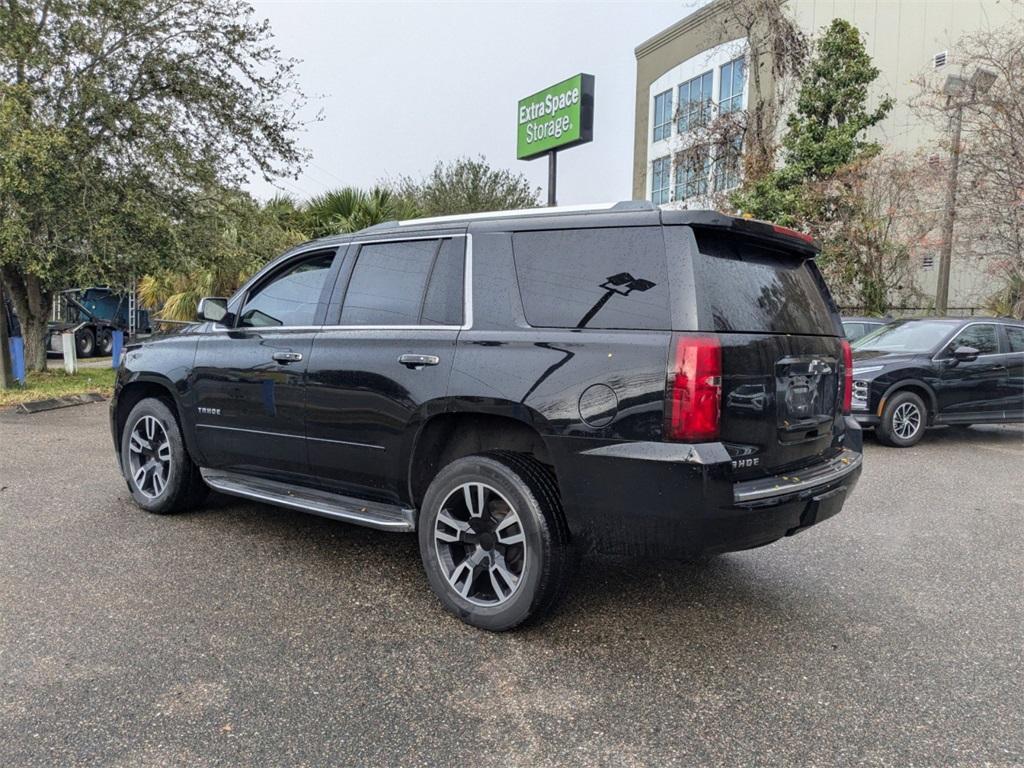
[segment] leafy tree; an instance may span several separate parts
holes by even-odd
[[[810,193],[814,200],[812,207],[829,211],[828,219],[812,228],[823,246],[822,269],[840,304],[861,307],[866,314],[883,315],[890,309],[892,301],[899,296],[905,303],[920,298],[913,279],[914,265],[920,249],[929,247],[928,235],[938,224],[939,212],[932,201],[940,196],[938,180],[933,170],[923,157],[894,154],[869,157],[843,167],[832,176],[814,186]]]
[[[289,248],[308,239],[307,235],[294,227],[299,221],[299,214],[290,199],[278,197],[261,206],[246,193],[228,189],[210,193],[205,211],[199,211],[185,224],[189,227],[188,240],[199,248],[196,253],[179,261],[169,268],[151,272],[141,279],[138,286],[140,302],[145,306],[160,307],[160,318],[181,321],[194,321],[197,302],[205,296],[228,296],[263,265]]]
[[[828,211],[816,206],[812,186],[827,179],[846,166],[879,153],[879,144],[864,139],[864,132],[881,121],[891,109],[893,100],[885,96],[873,110],[867,107],[867,88],[879,75],[866,51],[857,28],[843,19],[835,19],[816,43],[813,55],[802,73],[795,109],[787,121],[787,129],[783,137],[784,165],[757,180],[733,196],[732,204],[757,217],[788,225],[807,226],[827,220]]]
[[[509,170],[492,168],[483,156],[476,159],[465,157],[449,162],[439,162],[427,177],[419,181],[407,176],[400,178],[394,186],[397,195],[423,216],[433,216],[536,207],[540,205],[540,189],[531,187],[527,178],[521,174],[514,174]]]
[[[28,368],[45,368],[44,337],[53,291],[79,281],[125,285],[130,275],[196,258],[194,237],[211,208],[207,191],[239,182],[254,170],[269,178],[288,172],[303,158],[294,141],[295,111],[301,103],[290,60],[283,59],[271,43],[268,24],[254,20],[250,6],[239,0],[9,0],[0,4],[0,272],[24,327]]]

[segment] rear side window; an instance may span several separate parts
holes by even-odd
[[[1009,344],[1009,352],[1024,352],[1024,327],[1010,326],[1005,326],[1006,331]]]
[[[732,234],[694,228],[699,252],[695,267],[698,296],[703,297],[714,331],[720,332],[781,333],[817,335],[835,335],[830,308],[810,264],[800,256]]]
[[[464,287],[464,239],[448,239],[443,241],[429,282],[422,314],[422,325],[461,325],[463,321]]]
[[[464,245],[462,239],[399,241],[361,246],[344,299],[340,320],[341,325],[428,325],[461,323],[462,307],[462,278]]]
[[[514,258],[527,322],[536,327],[618,329],[666,329],[670,327],[670,295],[661,227],[634,227],[521,232],[513,235]]]

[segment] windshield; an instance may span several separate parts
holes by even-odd
[[[951,327],[948,323],[918,320],[893,323],[877,329],[854,342],[852,346],[853,350],[919,353],[928,352],[937,347],[950,332]]]

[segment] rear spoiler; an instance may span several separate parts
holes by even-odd
[[[807,258],[812,258],[820,252],[820,246],[812,236],[794,229],[759,220],[733,216],[715,211],[662,210],[662,223],[722,229],[741,235],[799,251]]]

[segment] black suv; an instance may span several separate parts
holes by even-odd
[[[861,431],[849,414],[851,365],[838,314],[816,267],[814,242],[792,230],[709,212],[661,211],[647,203],[620,203],[595,210],[546,209],[389,223],[299,246],[266,267],[229,299],[204,299],[198,326],[127,350],[111,406],[112,428],[121,466],[136,503],[154,513],[174,512],[198,503],[206,488],[390,531],[416,532],[430,585],[447,608],[468,623],[493,630],[508,629],[551,608],[567,581],[575,552],[586,548],[625,554],[695,555],[759,547],[836,515],[860,475]]]
[[[1024,321],[995,318],[924,318],[892,322],[853,343],[853,415],[865,427],[873,427],[880,443],[906,448],[919,442],[928,426],[1024,422]]]

